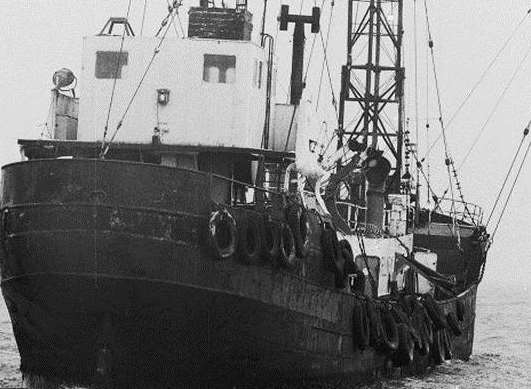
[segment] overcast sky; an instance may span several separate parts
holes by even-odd
[[[128,0],[62,0],[1,0],[0,27],[0,105],[2,109],[0,148],[0,161],[2,165],[19,159],[17,138],[39,138],[41,124],[45,122],[48,108],[52,73],[62,67],[69,67],[79,76],[81,69],[82,36],[97,34],[109,16],[125,16]],[[526,0],[428,0],[444,114],[447,119],[452,115],[493,57],[526,13],[531,4]],[[525,61],[460,174],[466,200],[477,203],[489,211],[512,157],[524,127],[531,118],[531,54]],[[511,76],[531,45],[530,33],[531,21],[529,16],[471,99],[448,129],[449,145],[453,158],[459,163],[482,127]],[[489,256],[486,282],[495,282],[501,279],[523,282],[531,280],[531,209],[527,194],[531,192],[531,163],[523,170],[521,179]],[[330,48],[330,62],[335,91],[337,95],[341,64],[344,60],[346,1],[336,0]],[[413,0],[405,0],[406,20],[405,64],[407,68],[407,115],[414,119],[413,98]],[[165,15],[166,0],[148,0],[144,35],[152,36]],[[268,31],[277,37],[277,44],[283,52],[289,53],[291,33],[277,33],[275,19],[281,1],[269,0],[271,7]],[[420,79],[425,80],[425,31],[423,2],[418,0],[419,68]],[[440,192],[445,182],[442,148],[434,148],[432,171],[436,187]],[[133,0],[130,20],[135,31],[139,34],[144,0]],[[280,97],[288,84],[289,56],[281,55]],[[255,15],[255,33],[259,28],[262,0],[248,0]],[[322,50],[318,44],[310,72],[319,75]],[[323,29],[327,28],[331,0],[325,0],[326,7],[323,11]],[[420,116],[422,135],[426,116],[425,104],[420,102]],[[436,118],[434,95],[431,91],[429,117]],[[431,136],[435,137],[441,132],[435,120],[431,120]],[[294,11],[299,11],[301,0],[282,1],[291,5]],[[305,0],[302,12],[309,12],[314,1]],[[424,81],[420,81],[420,100],[425,101]],[[426,146],[425,138],[421,137],[420,151]],[[186,6],[199,1],[185,1]],[[185,10],[180,10],[185,23]],[[330,101],[329,96],[323,96],[324,101]],[[81,99],[84,91],[78,90]]]

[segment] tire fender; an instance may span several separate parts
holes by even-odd
[[[233,216],[225,209],[213,211],[209,220],[209,234],[210,242],[216,253],[217,259],[227,259],[233,256],[236,252],[238,241],[237,225]]]
[[[249,264],[253,264],[259,261],[262,250],[262,236],[258,219],[254,214],[243,212],[239,225],[238,233],[239,241],[238,247],[239,255],[239,259],[244,263]]]
[[[365,301],[359,300],[354,304],[352,317],[352,321],[353,341],[355,349],[364,350],[369,346],[370,340],[370,324],[368,318],[367,309]]]
[[[287,223],[281,223],[280,230],[280,241],[279,260],[281,265],[286,267],[293,268],[296,262],[296,257],[295,242],[292,230]]]

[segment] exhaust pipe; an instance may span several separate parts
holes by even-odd
[[[386,185],[391,167],[391,163],[379,153],[377,155],[369,157],[365,162],[365,175],[368,184],[366,194],[366,203],[367,207],[366,216],[366,224],[374,226],[379,230],[383,227]]]

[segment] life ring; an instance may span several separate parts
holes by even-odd
[[[453,312],[449,312],[446,317],[446,318],[449,328],[455,336],[460,336],[462,335],[462,331],[459,326],[459,324],[455,315]]]
[[[226,259],[231,257],[235,254],[238,242],[236,222],[232,215],[225,209],[221,209],[212,213],[209,222],[210,241],[219,259]]]
[[[382,335],[379,342],[381,347],[386,350],[392,351],[396,351],[398,348],[399,341],[397,325],[390,310],[384,307],[379,310],[382,326]]]
[[[284,266],[288,267],[292,267],[295,265],[296,257],[295,240],[291,229],[288,224],[282,223],[280,227],[280,244],[279,257],[280,263]]]
[[[461,300],[457,299],[456,302],[456,314],[457,318],[461,323],[464,319],[465,313],[465,306],[463,302]]]
[[[268,262],[272,262],[276,260],[280,253],[280,229],[278,224],[270,220],[266,220],[263,225],[263,236],[262,243],[263,241],[262,250],[265,258]]]
[[[352,320],[353,342],[355,348],[363,351],[365,349],[369,346],[370,340],[370,324],[368,318],[366,305],[364,301],[360,300],[355,303],[353,309]]]
[[[434,299],[430,294],[426,294],[423,299],[423,303],[436,329],[440,329],[447,328],[448,324],[444,315],[440,308],[437,304]]]
[[[410,327],[404,323],[400,323],[397,325],[399,342],[395,355],[395,361],[401,366],[409,365],[413,362],[414,356],[415,342],[411,334]]]
[[[239,234],[239,245],[238,243],[239,258],[243,263],[250,264],[258,263],[262,250],[262,237],[260,231],[260,227],[258,223],[258,219],[252,214],[248,213],[243,213],[240,221]]]
[[[307,256],[309,252],[312,232],[307,210],[301,206],[295,205],[297,206],[292,206],[287,209],[287,217],[288,223],[293,233],[295,241],[296,254],[299,258],[303,258]]]
[[[372,299],[367,299],[366,303],[367,315],[369,320],[370,332],[370,345],[377,346],[382,333],[382,325],[380,316],[375,304]]]

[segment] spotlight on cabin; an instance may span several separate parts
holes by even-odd
[[[76,81],[76,77],[71,70],[66,68],[62,68],[53,74],[52,81],[54,85],[57,90],[72,89],[76,86],[72,84]]]
[[[170,94],[170,90],[168,89],[158,89],[157,92],[157,101],[159,105],[167,105],[169,102]]]

